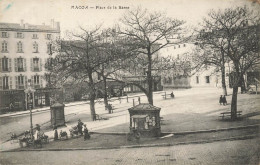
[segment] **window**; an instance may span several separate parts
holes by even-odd
[[[8,58],[4,57],[3,59],[2,57],[2,71],[9,71],[8,66]]]
[[[199,76],[196,76],[196,83],[199,84]]]
[[[18,75],[18,89],[24,89],[24,76],[20,75],[19,77]]]
[[[183,47],[186,47],[186,44],[183,44]]]
[[[52,44],[48,43],[47,46],[47,53],[51,55],[52,53]]]
[[[180,45],[178,45],[178,48],[180,48]]]
[[[50,40],[52,36],[50,35],[52,34],[47,34],[46,39]]]
[[[38,35],[37,34],[33,34],[33,38],[32,36],[33,39],[38,39]]]
[[[2,52],[8,52],[7,47],[7,42],[5,40],[2,44]]]
[[[6,32],[2,32],[1,35],[2,38],[8,38],[8,33]]]
[[[6,76],[4,77],[3,78],[3,89],[9,89],[9,85],[7,84],[9,84],[8,79],[8,77]]]
[[[206,76],[206,83],[210,83],[210,77],[208,76]]]
[[[33,58],[33,71],[39,71],[39,58]]]
[[[34,78],[34,82],[32,82],[36,85],[39,85],[40,83],[39,78],[40,80],[40,76],[39,75],[35,75]]]
[[[18,37],[16,38],[23,38],[23,34],[19,32],[18,32],[16,36]]]
[[[23,64],[23,58],[18,58],[17,61],[18,72],[23,71],[24,71]]]
[[[20,40],[17,44],[17,52],[21,52],[19,53],[23,52],[22,46],[23,46],[21,41]]]
[[[34,53],[38,53],[38,45],[35,41],[33,44],[33,51]]]

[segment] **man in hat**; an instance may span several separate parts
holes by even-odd
[[[83,135],[82,128],[83,124],[79,118],[78,122],[78,126],[77,124],[78,131],[80,135]]]
[[[222,94],[219,99],[219,104],[221,105],[223,103],[223,99]]]

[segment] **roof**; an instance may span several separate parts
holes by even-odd
[[[55,104],[51,105],[51,108],[60,107],[64,107],[66,105],[59,103],[53,103]]]
[[[161,108],[154,106],[148,103],[143,103],[138,105],[137,105],[128,109],[129,110],[135,110],[133,111],[138,110],[136,111],[141,110],[152,110],[150,111],[159,110],[157,111],[161,110]]]
[[[0,30],[11,31],[43,31],[54,32],[58,32],[61,30],[57,28],[52,28],[51,26],[45,25],[38,25],[24,24],[24,26],[21,26],[21,24],[15,23],[0,23]]]

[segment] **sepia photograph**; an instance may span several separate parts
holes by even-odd
[[[260,15],[260,0],[43,0],[0,0],[0,165],[175,165],[260,165]]]

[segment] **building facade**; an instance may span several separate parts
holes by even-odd
[[[7,108],[28,109],[27,104],[27,100],[25,96],[24,90],[26,89],[28,84],[28,80],[30,80],[32,86],[36,90],[33,97],[33,107],[48,105],[49,103],[48,89],[46,89],[45,74],[47,71],[45,68],[45,64],[50,56],[52,55],[51,50],[51,41],[55,39],[60,36],[60,27],[59,22],[54,22],[54,20],[51,20],[50,25],[33,25],[26,23],[21,20],[20,24],[12,23],[0,23],[0,41],[1,45],[0,56],[0,94],[1,99],[0,104],[1,108]]]
[[[193,74],[191,73],[188,74],[192,76],[188,76],[187,74],[183,73],[183,66],[180,66],[181,70],[175,69],[173,69],[166,74],[162,76],[162,83],[163,89],[180,88],[204,87],[221,87],[221,74],[220,72],[216,72],[214,67],[209,67]],[[195,45],[193,44],[185,44],[185,43],[166,48],[160,52],[162,56],[169,56],[174,58],[178,63],[179,60],[180,65],[185,65],[185,61],[189,62],[193,62],[189,59],[190,55],[195,47]],[[225,82],[228,82],[229,69],[227,65],[226,68],[226,77],[227,81]],[[178,65],[176,65],[177,67],[178,69]]]

